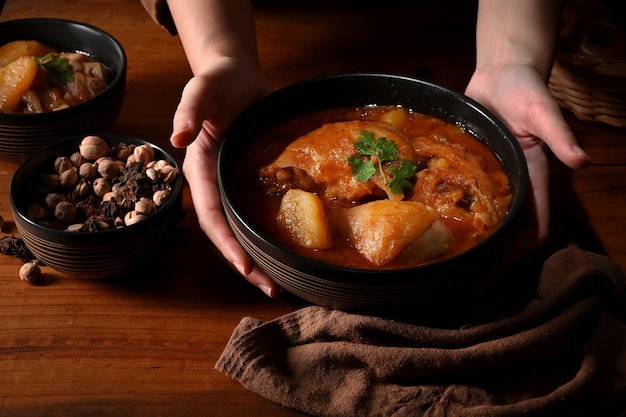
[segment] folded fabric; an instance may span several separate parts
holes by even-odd
[[[307,307],[268,322],[245,317],[236,329],[216,365],[216,369],[230,376],[251,391],[282,405],[316,416],[590,416],[616,416],[626,412],[626,277],[623,271],[605,256],[568,247],[550,256],[536,276],[510,276],[510,282],[482,296],[459,304],[448,311],[416,308],[413,316],[384,317],[333,310],[315,306]]]

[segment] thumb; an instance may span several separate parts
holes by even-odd
[[[571,168],[576,169],[585,168],[591,164],[591,160],[584,150],[580,147],[572,131],[567,123],[564,119],[558,104],[552,99],[545,101],[544,105],[537,106],[530,116],[530,130],[532,135],[541,139],[547,144],[558,159]]]
[[[202,90],[199,79],[193,77],[187,84],[183,90],[180,101],[175,112],[173,119],[173,130],[170,139],[171,144],[177,148],[183,148],[191,144],[201,131],[204,116],[199,112],[206,107],[204,101],[206,95],[202,94]]]

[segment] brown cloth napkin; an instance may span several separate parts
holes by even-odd
[[[215,368],[230,376],[251,391],[282,405],[317,416],[551,416],[613,416],[626,414],[626,277],[623,271],[605,256],[575,248],[566,248],[549,256],[535,277],[527,269],[487,294],[465,302],[461,300],[451,310],[416,307],[412,319],[359,314],[311,306],[267,322],[245,317],[236,329]]]

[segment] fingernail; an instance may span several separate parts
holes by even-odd
[[[269,297],[272,298],[275,296],[273,289],[271,287],[264,285],[259,285],[259,289]]]
[[[590,163],[592,162],[591,159],[587,153],[581,148],[577,146],[574,149],[574,150],[578,155],[582,156]]]
[[[240,264],[235,262],[236,263],[233,263],[234,268],[243,276],[245,277],[246,276],[246,272],[244,266]]]

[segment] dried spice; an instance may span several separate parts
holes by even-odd
[[[39,260],[32,260],[23,264],[19,271],[19,276],[21,280],[31,283],[35,283],[40,280],[41,276],[41,270],[39,266]]]
[[[3,254],[13,256],[18,259],[24,262],[34,261],[35,257],[26,246],[26,245],[22,239],[12,236],[6,236],[0,239],[0,252]]]
[[[42,184],[37,187],[42,193],[29,204],[27,216],[42,225],[72,232],[94,232],[128,226],[148,217],[162,206],[164,200],[170,199],[174,180],[179,176],[178,169],[165,160],[155,160],[155,150],[149,145],[129,145],[123,143],[110,147],[105,140],[97,136],[87,136],[81,142],[77,151],[68,156],[59,155],[51,166],[41,173]],[[157,192],[158,205],[153,203]],[[139,211],[134,212],[138,204]]]

